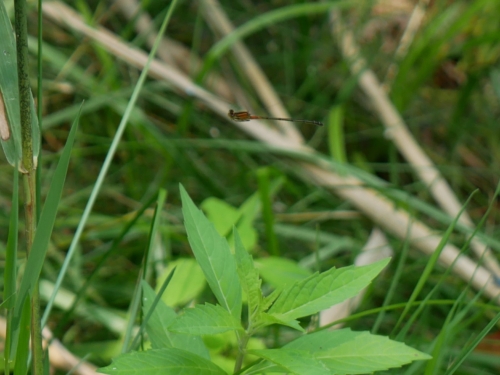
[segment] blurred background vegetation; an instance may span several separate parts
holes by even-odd
[[[215,55],[213,47],[223,36],[222,23],[213,17],[220,12],[237,28],[253,22],[253,29],[234,43],[243,43],[291,117],[323,121],[324,128],[300,123],[295,126],[307,145],[315,150],[315,162],[332,162],[340,176],[363,172],[387,182],[386,189],[406,193],[441,212],[426,186],[391,141],[377,111],[377,105],[358,84],[361,73],[352,74],[352,63],[344,56],[329,8],[314,8],[322,3],[275,0],[266,1],[222,0],[218,4],[208,1],[181,1],[169,25],[157,59],[175,77],[188,77],[228,106],[223,110],[204,96],[176,84],[157,73],[149,76],[80,240],[58,302],[48,325],[71,351],[103,365],[118,351],[121,330],[135,289],[147,241],[152,209],[147,210],[109,255],[110,246],[138,210],[162,188],[168,191],[167,205],[163,208],[164,223],[147,279],[154,285],[174,259],[192,257],[183,226],[178,185],[182,183],[196,204],[215,222],[226,220],[255,194],[257,201],[253,219],[247,224],[249,251],[259,260],[268,284],[302,276],[298,264],[306,267],[304,273],[353,264],[377,223],[351,202],[301,172],[294,156],[265,146],[266,133],[252,134],[252,121],[239,126],[224,115],[231,108],[269,117],[281,102],[271,102],[257,90],[263,87],[245,67],[246,56],[233,48]],[[431,158],[462,204],[478,188],[466,209],[474,223],[479,223],[489,206],[493,208],[480,231],[492,241],[498,237],[498,202],[492,200],[500,172],[500,42],[500,1],[422,1],[422,16],[407,46],[401,39],[418,4],[413,0],[382,0],[345,3],[333,11],[341,13],[344,26],[352,35],[369,68],[375,73],[422,150]],[[48,257],[44,266],[41,287],[44,298],[48,297],[140,71],[126,45],[149,53],[150,42],[166,13],[166,2],[146,1],[139,5],[132,0],[104,1],[76,1],[63,5],[51,1],[44,5],[43,44],[43,76],[42,197],[79,106],[84,102],[77,139]],[[373,283],[358,311],[381,306],[391,285],[395,289],[388,306],[407,301],[430,258],[386,230],[389,245],[394,252],[391,267]],[[453,303],[467,286],[467,282],[450,271],[404,340],[422,351],[440,333]],[[458,327],[447,349],[450,360],[489,320],[498,306],[488,298],[478,300]],[[496,374],[500,365],[495,357],[499,350],[493,336],[482,344],[460,370],[462,374]],[[0,204],[1,238],[6,238],[12,182],[12,168],[1,162]],[[391,202],[441,235],[448,225],[434,215],[420,211],[402,199]],[[33,6],[30,15],[32,81],[36,93],[36,10]],[[391,335],[402,308],[387,309],[377,333]],[[116,49],[101,43],[107,33],[94,37],[79,29],[77,20],[113,35]],[[372,329],[377,315],[373,313],[347,322],[354,329]],[[420,300],[439,282],[445,268],[438,266],[425,285]],[[288,332],[264,332],[262,338],[286,343]],[[455,231],[448,240],[461,249],[467,236]],[[83,298],[75,310],[67,315],[70,297],[81,294]],[[278,126],[271,121],[255,125],[254,131]],[[89,287],[82,293],[81,288],[92,272],[96,272]],[[292,16],[285,16],[290,8],[304,3]],[[202,292],[195,297],[197,302],[212,298]],[[404,269],[394,284],[398,261]],[[471,288],[466,297],[466,303],[478,293]],[[316,250],[324,254],[319,263],[314,260]],[[277,260],[271,256],[293,260],[292,265]],[[265,21],[270,14],[277,17],[273,22]]]

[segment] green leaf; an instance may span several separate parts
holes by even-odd
[[[238,232],[235,228],[233,233],[235,248],[235,256],[237,264],[237,269],[243,289],[247,296],[248,309],[250,318],[252,318],[252,314],[260,309],[263,299],[261,288],[261,280],[258,272],[254,265],[252,256],[247,251],[244,247]]]
[[[367,266],[359,267],[352,266],[339,269],[332,268],[331,270],[319,274],[315,274],[306,279],[297,282],[284,290],[270,309],[269,313],[274,315],[283,320],[293,320],[304,316],[311,315],[354,296],[367,286],[376,275],[386,266],[390,259],[385,259]]]
[[[236,267],[236,263],[226,240],[219,235],[213,225],[194,204],[181,184],[182,209],[189,241],[195,256],[206,277],[208,283],[218,301],[235,319],[239,321],[241,314],[242,303],[241,286],[238,277]]]
[[[194,259],[190,258],[180,258],[170,263],[161,275],[157,278],[157,286],[160,287],[173,268],[176,269],[175,273],[165,292],[162,294],[162,301],[168,306],[175,307],[185,305],[194,299],[202,292],[206,285],[206,282],[201,269]]]
[[[399,342],[393,341],[386,337],[373,335],[368,332],[352,332],[349,328],[335,331],[322,331],[304,336],[290,343],[281,349],[261,350],[250,351],[251,353],[265,358],[295,374],[311,374],[311,372],[303,371],[304,366],[314,364],[319,371],[323,368],[327,370],[329,374],[363,374],[402,366],[417,360],[426,360],[431,358],[430,356]],[[319,374],[323,372],[314,372]]]
[[[171,348],[169,349],[162,349],[150,350],[143,352],[133,352],[121,355],[114,359],[111,365],[99,369],[98,371],[105,374],[134,375],[166,375],[170,374],[183,375],[228,375],[222,369],[206,359],[184,350]]]
[[[148,322],[146,327],[146,331],[154,349],[177,348],[187,350],[204,358],[210,359],[210,355],[203,342],[201,337],[179,333],[172,332],[167,328],[177,317],[175,311],[166,305],[160,300],[157,305]],[[156,296],[152,288],[146,283],[142,283],[143,289],[143,306],[144,316],[148,312]]]
[[[175,332],[192,334],[197,335],[204,335],[224,333],[225,332],[235,330],[242,330],[240,323],[223,308],[218,305],[207,304],[203,305],[197,305],[197,307],[185,309],[184,314],[178,317],[169,327],[170,330]]]

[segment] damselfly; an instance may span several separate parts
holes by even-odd
[[[235,112],[231,108],[228,113],[229,118],[235,121],[241,122],[248,121],[255,119],[274,120],[283,121],[295,122],[310,123],[319,126],[323,126],[323,123],[318,121],[310,120],[293,119],[281,118],[268,117],[251,115],[248,111]]]

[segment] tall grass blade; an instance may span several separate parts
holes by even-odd
[[[6,253],[4,277],[4,288],[3,299],[7,313],[7,326],[6,337],[4,345],[4,359],[5,373],[8,374],[9,370],[11,343],[12,321],[12,312],[15,305],[17,272],[16,259],[17,261],[18,237],[19,207],[19,176],[18,169],[15,168],[13,184],[12,207],[9,228],[9,232],[6,249]]]
[[[158,49],[161,40],[177,3],[177,0],[173,0],[166,15],[145,66],[141,73],[127,106],[124,114],[121,120],[95,184],[79,223],[68,251],[67,255],[55,284],[54,294],[47,305],[42,320],[46,322],[53,305],[54,297],[60,287],[68,269],[71,260],[74,254],[83,231],[104,181],[123,134],[129,121],[131,115],[149,71],[150,66]]]
[[[458,215],[457,215],[444,234],[437,248],[432,255],[423,272],[413,292],[408,301],[408,303],[395,326],[394,331],[396,331],[411,307],[413,302],[415,301],[423,288],[436,264],[442,251],[453,231],[458,220],[463,212],[470,201],[474,193],[469,196],[469,198],[462,207]]]
[[[18,326],[22,307],[25,299],[32,291],[39,277],[48,247],[48,245],[56,217],[58,205],[60,200],[68,168],[71,152],[78,127],[78,117],[74,122],[53,177],[44,206],[42,210],[39,223],[35,235],[32,248],[29,255],[24,273],[19,290],[18,297],[14,310],[14,327]]]

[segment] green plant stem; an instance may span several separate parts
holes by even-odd
[[[42,91],[43,87],[42,82],[42,57],[43,53],[42,32],[42,20],[43,14],[42,10],[43,0],[38,0],[38,38],[37,67],[38,71],[37,84],[37,114],[39,130],[39,134],[42,134],[42,122],[43,100]],[[40,188],[41,174],[40,169],[35,167],[37,172],[36,185],[37,189],[36,194],[36,202],[41,202],[41,193]],[[38,223],[40,215],[40,205],[37,205],[36,219]],[[42,153],[40,151],[38,155],[37,165],[41,164]],[[38,150],[42,149],[41,148],[41,136],[34,140],[40,143]]]
[[[39,287],[37,282],[31,294],[31,337],[33,372],[34,375],[43,375],[43,354],[41,328],[41,322],[39,296]],[[26,233],[27,251],[27,256],[29,256],[29,250],[31,249],[36,229],[36,187],[36,170],[32,170],[23,175],[24,182],[25,200]]]
[[[26,0],[15,0],[14,4],[15,8],[15,25],[19,90],[22,151],[22,165],[25,172],[24,178],[25,198],[26,232],[27,258],[32,246],[36,228],[36,173],[33,161],[33,152],[30,103],[31,97],[28,69],[27,19]],[[33,365],[33,375],[43,375],[43,355],[40,319],[38,282],[31,294],[31,338]]]
[[[15,0],[15,28],[16,38],[17,60],[20,107],[21,134],[23,158],[21,163],[27,173],[33,169],[33,148],[32,141],[31,118],[30,99],[31,101],[29,76],[28,71],[28,55],[27,32],[26,0]]]
[[[234,373],[236,373],[240,371],[242,367],[244,358],[246,351],[246,347],[251,336],[249,333],[247,333],[241,337],[239,341],[239,352],[235,362]]]

